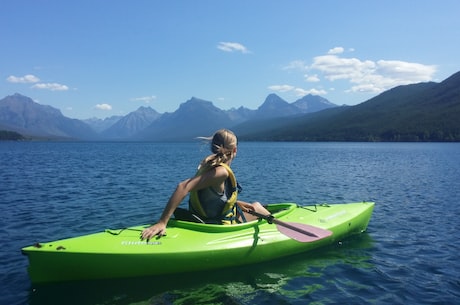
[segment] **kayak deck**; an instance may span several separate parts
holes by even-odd
[[[172,219],[168,222],[167,235],[147,241],[140,239],[140,233],[147,225],[114,230],[106,230],[102,232],[29,246],[22,249],[23,254],[27,255],[29,260],[29,275],[33,283],[44,282],[109,278],[132,277],[207,270],[261,262],[311,250],[340,240],[350,235],[360,233],[366,230],[374,206],[372,202],[329,205],[324,204],[301,207],[293,203],[270,204],[268,208],[278,220],[289,223],[306,224],[331,231],[333,235],[311,242],[299,242],[281,233],[275,225],[262,220],[232,225],[219,225],[196,223]]]

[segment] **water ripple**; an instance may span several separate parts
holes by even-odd
[[[274,202],[287,201],[305,204],[328,202],[333,203],[369,200],[378,202],[367,233],[321,250],[259,265],[203,274],[154,278],[57,284],[31,287],[26,274],[27,260],[20,253],[20,248],[26,245],[113,228],[152,222],[157,218],[177,182],[194,174],[198,161],[208,153],[193,143],[65,143],[26,142],[22,143],[0,143],[0,205],[3,217],[0,223],[0,237],[2,241],[0,283],[4,293],[0,295],[0,304],[147,304],[251,304],[360,303],[383,304],[454,304],[460,299],[460,264],[458,257],[460,246],[458,242],[460,203],[460,144],[356,143],[240,143],[238,156],[232,165],[244,189],[240,199],[249,201]]]

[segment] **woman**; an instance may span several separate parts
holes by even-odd
[[[201,162],[196,176],[185,180],[179,183],[176,189],[170,198],[158,222],[145,230],[141,234],[142,239],[150,239],[155,236],[160,236],[165,235],[167,223],[174,212],[189,192],[190,198],[189,206],[191,211],[208,222],[228,224],[254,220],[256,217],[247,212],[254,211],[260,214],[267,215],[271,214],[257,201],[252,204],[237,200],[237,183],[230,166],[237,153],[237,139],[235,135],[232,131],[225,129],[221,129],[216,132],[212,138],[204,138],[211,141],[211,148],[212,154],[207,157]]]

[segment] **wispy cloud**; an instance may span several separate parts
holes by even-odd
[[[103,103],[104,104],[99,104],[95,105],[94,109],[95,107],[95,109],[107,111],[112,110],[112,106],[109,104]]]
[[[69,87],[65,85],[57,83],[38,83],[32,86],[32,88],[38,89],[42,89],[54,91],[65,91],[69,90]]]
[[[286,92],[291,91],[295,89],[295,87],[290,85],[272,85],[267,88],[273,91],[282,92]]]
[[[317,74],[313,75],[306,75],[308,74],[304,75],[305,80],[308,82],[320,82],[320,79]]]
[[[134,102],[142,102],[148,104],[152,102],[156,99],[156,96],[152,95],[153,96],[148,96],[132,98],[130,100]]]
[[[228,52],[233,52],[250,53],[250,51],[243,45],[239,43],[235,42],[220,42],[217,46],[217,48],[223,51]]]
[[[323,95],[327,94],[327,91],[322,89],[310,88],[312,89],[295,88],[295,90],[294,91],[297,97],[302,97],[309,94],[314,95]]]
[[[313,89],[305,89],[289,85],[273,85],[268,87],[269,90],[281,93],[289,92],[293,92],[297,97],[302,97],[309,94],[316,95],[323,95],[327,93],[325,90],[317,89],[311,88]]]
[[[34,75],[30,74],[28,74],[21,77],[13,76],[14,75],[9,76],[6,80],[11,83],[36,83],[40,81],[40,79]]]
[[[293,61],[292,61],[287,65],[282,68],[284,70],[297,70],[304,71],[308,69],[308,66],[305,61],[301,60],[295,60]]]
[[[20,76],[16,76],[12,75],[8,77],[7,78],[6,80],[11,83],[33,84],[30,88],[56,91],[65,91],[69,90],[69,87],[65,85],[57,83],[45,83],[41,82],[40,78],[36,76],[31,74],[26,74],[28,75]]]

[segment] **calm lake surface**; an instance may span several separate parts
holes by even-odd
[[[376,206],[367,232],[324,249],[264,264],[197,274],[136,279],[67,283],[35,286],[30,284],[27,273],[27,259],[19,250],[27,245],[115,228],[147,223],[157,219],[177,182],[194,175],[198,162],[208,154],[208,147],[200,143],[106,143],[0,142],[0,207],[2,214],[0,225],[0,304],[309,304],[452,304],[460,302],[460,143],[240,143],[237,157],[232,166],[244,190],[240,199],[266,203],[293,202],[303,205],[319,203],[342,203],[362,201],[376,201]]]

